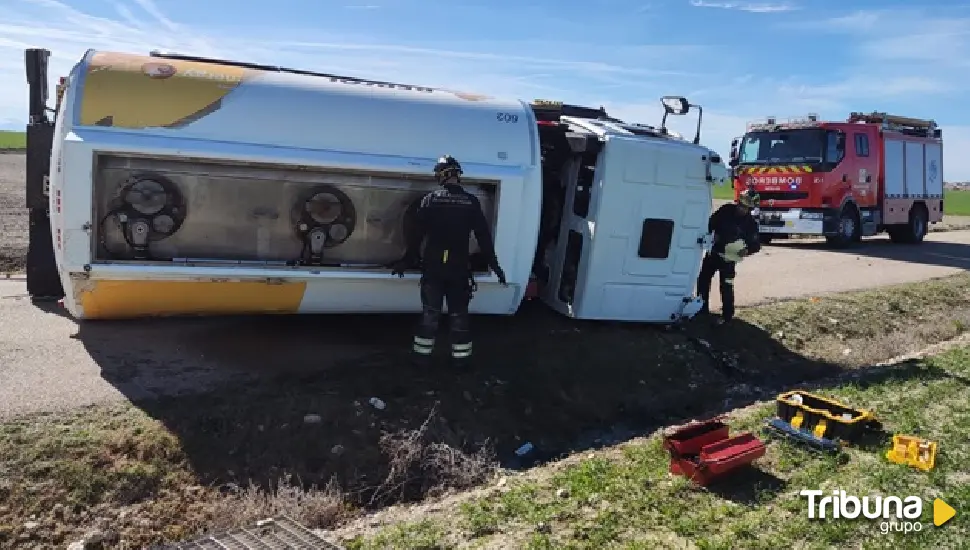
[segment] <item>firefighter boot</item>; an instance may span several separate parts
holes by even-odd
[[[709,304],[710,290],[713,277],[716,272],[716,266],[712,256],[706,255],[703,260],[696,284],[699,297],[703,300],[703,304],[697,315],[700,316],[705,316],[710,313]]]
[[[469,327],[469,317],[468,313],[451,313],[450,318],[451,355],[453,364],[461,366],[468,365],[472,356],[472,342]]]
[[[720,289],[722,302],[722,317],[716,321],[716,325],[722,325],[729,322],[734,318],[735,310],[734,281],[733,268],[730,273],[721,273]]]
[[[438,327],[440,316],[440,312],[426,306],[423,309],[422,316],[413,338],[412,353],[412,359],[419,364],[427,364],[431,359],[434,350],[435,338]]]

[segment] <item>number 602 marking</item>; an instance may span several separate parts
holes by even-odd
[[[513,113],[500,112],[496,114],[496,120],[500,122],[509,123],[518,123],[518,115]]]

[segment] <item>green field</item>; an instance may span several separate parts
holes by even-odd
[[[960,190],[947,190],[944,194],[944,214],[952,216],[970,216],[970,191]]]
[[[719,200],[734,200],[734,191],[732,186],[726,185],[715,185],[713,188],[713,193],[714,199]]]
[[[0,150],[8,150],[25,149],[26,145],[26,136],[25,132],[5,131],[0,131]]]

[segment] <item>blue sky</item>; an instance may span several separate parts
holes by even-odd
[[[970,180],[970,155],[959,154],[970,147],[970,110],[964,101],[970,84],[970,2],[946,1],[803,0],[751,2],[703,0],[479,0],[281,0],[254,2],[210,0],[4,0],[0,22],[0,129],[19,129],[25,124],[27,97],[21,50],[38,45],[51,50],[54,76],[65,74],[88,48],[144,53],[154,48],[269,63],[528,99],[541,98],[606,107],[614,116],[645,123],[659,122],[661,94],[682,94],[705,108],[702,142],[725,154],[731,138],[743,132],[745,122],[769,115],[788,117],[817,112],[824,118],[842,119],[852,110],[878,110],[935,119],[945,131],[944,169],[947,180]],[[691,115],[674,123],[677,129],[689,134],[695,119]]]

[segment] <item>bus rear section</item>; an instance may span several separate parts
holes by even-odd
[[[66,82],[54,132],[48,200],[55,275],[63,286],[66,308],[78,319],[111,319],[174,315],[420,312],[416,271],[401,279],[391,276],[387,265],[402,256],[417,200],[436,187],[431,170],[438,156],[451,153],[463,164],[463,186],[481,200],[509,286],[500,285],[481,254],[473,254],[471,271],[479,287],[470,305],[471,313],[510,315],[519,308],[535,272],[543,300],[565,316],[665,323],[692,315],[701,305],[691,292],[703,251],[710,244],[704,236],[711,205],[711,185],[727,173],[718,157],[699,144],[700,120],[693,145],[663,128],[620,122],[601,111],[578,108],[555,116],[520,101],[499,100],[479,95],[227,61],[157,54],[148,56],[92,51],[75,67]]]
[[[471,306],[472,313],[514,314],[525,292],[535,248],[541,192],[535,118],[526,104],[466,94],[212,60],[89,52],[69,79],[55,141],[50,192],[54,250],[67,308],[77,318],[98,319],[191,314],[419,312],[418,273],[392,278],[386,266],[403,255],[410,218],[420,197],[436,187],[431,170],[438,156],[451,153],[463,163],[465,188],[480,198],[510,285],[500,286],[481,255],[473,255],[473,271],[479,287]]]

